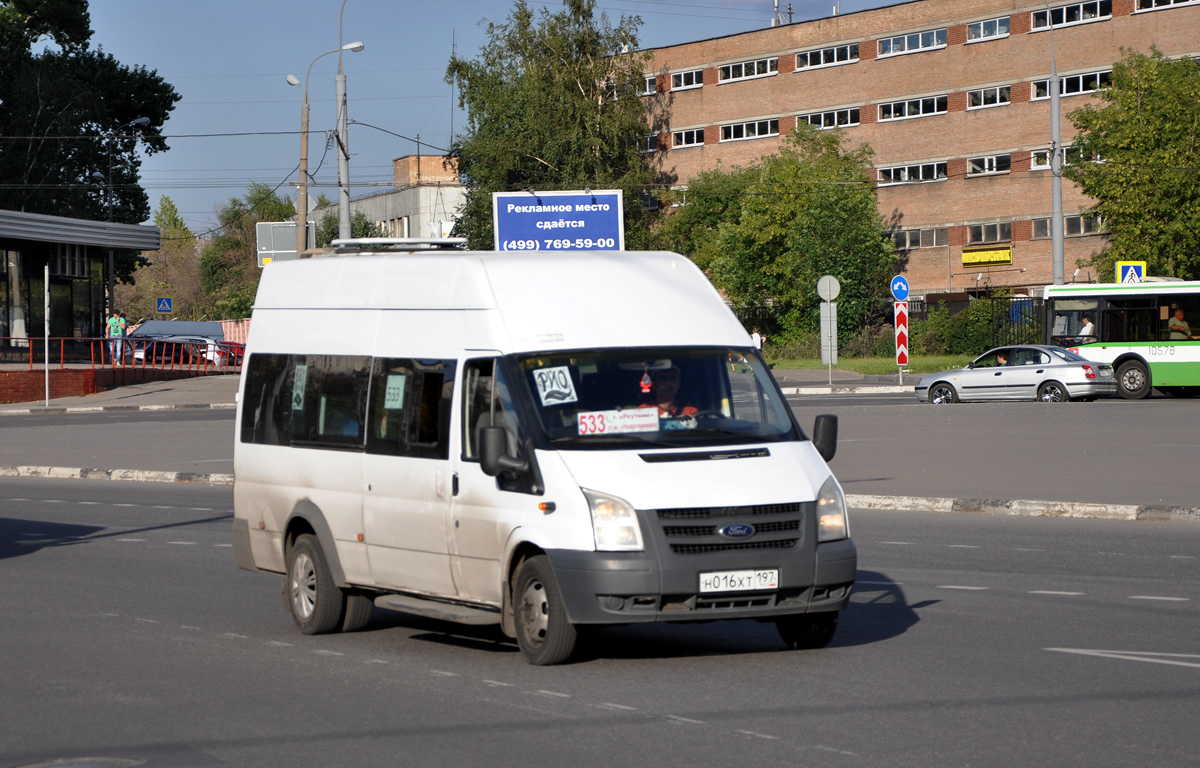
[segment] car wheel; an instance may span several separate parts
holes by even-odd
[[[315,536],[306,534],[298,537],[288,555],[288,582],[287,586],[290,610],[297,625],[304,634],[325,634],[336,630],[341,626],[345,605],[345,595],[332,579],[325,557]]]
[[[1045,402],[1066,402],[1070,400],[1069,394],[1063,385],[1056,381],[1049,381],[1042,384],[1039,388],[1037,395],[1038,400]]]
[[[929,402],[932,404],[952,404],[958,402],[958,396],[953,386],[944,382],[939,382],[930,387],[929,392]]]
[[[1149,395],[1151,388],[1148,370],[1142,363],[1135,361],[1128,361],[1119,366],[1117,373],[1118,392],[1124,399],[1143,399]]]
[[[539,666],[548,666],[560,663],[568,659],[573,651],[577,637],[576,628],[569,622],[554,572],[547,557],[539,554],[523,562],[518,570],[513,589],[513,605],[516,633],[519,647],[529,662]]]
[[[782,640],[789,649],[799,650],[824,648],[832,641],[837,627],[839,611],[785,616],[776,620],[776,626]]]

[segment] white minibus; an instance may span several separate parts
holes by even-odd
[[[774,623],[789,648],[818,648],[830,643],[855,581],[857,554],[849,533],[843,490],[826,464],[836,450],[837,417],[818,416],[811,441],[798,425],[767,365],[719,294],[689,258],[666,252],[472,252],[403,241],[339,241],[334,249],[265,266],[254,307],[238,398],[233,539],[236,564],[248,570],[283,575],[283,603],[304,634],[360,630],[377,607],[462,623],[498,625],[534,665],[559,664],[571,655],[580,628],[641,622],[752,619]]]

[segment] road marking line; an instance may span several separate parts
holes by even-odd
[[[219,637],[231,639],[248,639],[248,636],[240,634],[234,633],[223,633],[218,635]]]
[[[217,547],[226,548],[230,548],[234,545],[227,543],[223,544],[216,544],[213,546]]]
[[[187,625],[181,625],[182,630],[183,629],[195,631],[200,631],[201,629],[200,627]]]
[[[1163,596],[1133,595],[1135,596],[1129,596],[1129,599],[1150,600],[1180,602],[1189,601],[1189,598],[1164,596]]]
[[[312,652],[316,655],[331,656],[344,656],[345,654],[341,652],[326,650],[318,650]]]
[[[101,502],[91,501],[80,501],[75,503],[83,505],[97,505],[101,504]]]
[[[738,730],[734,732],[756,738],[771,740],[778,740],[778,737],[745,730]]]
[[[139,505],[134,504],[122,503],[114,503],[113,506],[118,507],[127,507],[131,508]]]
[[[1171,555],[1169,559],[1195,559],[1195,556]]]
[[[1028,552],[1038,552],[1045,551],[1044,549],[1036,548],[1017,548],[1013,551]]]
[[[515,687],[514,684],[498,681],[487,679],[483,679],[482,682],[487,685],[494,687]]]
[[[944,589],[948,589],[972,591],[985,591],[991,588],[976,586],[950,585],[942,585],[935,588]]]
[[[292,643],[283,642],[279,641],[268,641],[266,644],[270,646],[281,647],[293,647]]]
[[[1082,592],[1057,591],[1043,590],[1035,590],[1028,593],[1031,594],[1053,595],[1066,596],[1081,596],[1087,594]]]
[[[144,542],[147,540],[140,538],[119,538],[118,541],[127,542]]]
[[[706,723],[703,721],[697,720],[680,716],[672,715],[666,715],[667,719],[679,723],[694,724],[701,725]]]
[[[189,541],[169,541],[168,544],[177,545],[195,545],[197,542]]]
[[[63,503],[63,500],[53,499],[42,499],[41,502],[44,503]]]
[[[136,618],[136,622],[151,624],[156,624],[161,623],[157,620],[142,618]]]
[[[885,581],[856,581],[854,585],[870,585],[893,586],[901,586],[903,582]]]
[[[174,509],[174,507],[172,506],[157,505],[153,505],[149,508],[154,509]]]
[[[385,660],[377,659],[370,659],[363,662],[365,664],[380,664],[387,665],[389,662]]]
[[[430,670],[430,674],[446,677],[456,677],[460,674],[451,672],[438,670]]]
[[[949,547],[954,548],[969,548],[976,549],[981,547],[978,545],[949,545]]]
[[[892,541],[884,541],[880,544],[910,546],[914,544],[912,542]]]
[[[544,690],[538,690],[534,691],[527,691],[528,694],[552,698],[571,698],[573,697],[569,694]]]
[[[1113,651],[1092,649],[1046,648],[1042,650],[1123,660],[1135,661],[1200,668],[1200,655],[1125,651]],[[1173,660],[1175,659],[1196,659],[1196,662]]]
[[[633,707],[611,703],[602,703],[594,706],[598,708],[621,711],[637,711],[637,708]]]

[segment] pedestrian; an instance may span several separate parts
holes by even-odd
[[[124,312],[120,312],[119,315],[120,335],[122,340],[120,344],[120,359],[122,362],[128,351],[128,343],[125,339],[128,335],[127,321]]]
[[[118,356],[118,351],[123,343],[121,338],[122,334],[122,326],[119,312],[114,309],[106,324],[106,332],[112,366],[120,364]]]
[[[762,344],[765,339],[759,332],[758,328],[754,328],[751,335],[751,339],[753,344],[756,349],[761,350],[762,348]]]

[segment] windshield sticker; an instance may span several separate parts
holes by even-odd
[[[406,378],[407,374],[388,374],[386,381],[384,403],[384,410],[398,410],[403,408],[404,400]]]
[[[304,397],[306,384],[307,370],[307,364],[298,364],[295,368],[293,383],[291,402],[292,411],[300,411],[304,409]]]
[[[658,431],[659,425],[658,408],[637,408],[620,411],[616,410],[606,411],[580,412],[577,416],[578,435],[592,435]]]
[[[568,365],[549,368],[544,368],[532,371],[542,406],[548,406],[575,403],[578,399]]]

